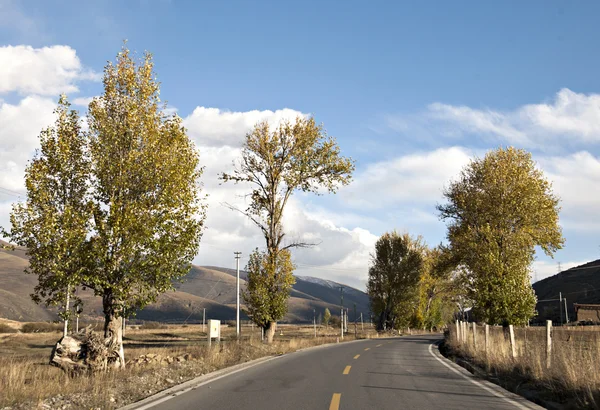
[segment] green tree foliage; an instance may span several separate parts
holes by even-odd
[[[291,260],[291,254],[289,250],[281,250],[274,255],[256,249],[250,256],[246,269],[247,273],[247,288],[242,294],[248,316],[259,326],[266,330],[267,341],[271,344],[276,328],[272,324],[284,316],[287,312],[288,306],[287,301],[295,279],[293,275],[294,266]]]
[[[253,131],[247,134],[242,150],[241,159],[231,174],[224,173],[220,178],[224,181],[250,183],[252,187],[250,206],[245,210],[238,210],[252,220],[261,230],[266,241],[267,254],[270,259],[276,261],[280,260],[279,251],[301,246],[310,246],[310,244],[295,242],[284,244],[283,240],[285,235],[282,223],[284,209],[293,192],[298,191],[318,193],[325,190],[334,194],[338,187],[350,183],[354,165],[352,160],[341,156],[339,148],[335,140],[327,135],[321,126],[316,124],[313,118],[297,118],[295,122],[284,121],[272,131],[266,122],[255,125]],[[265,296],[279,301],[280,297],[278,293],[285,290],[274,289],[274,293],[270,293]],[[272,322],[265,326],[274,332],[275,322],[284,316],[272,316]],[[257,275],[252,280],[268,282],[270,278]],[[264,285],[256,284],[255,288],[259,289]],[[285,270],[286,274],[292,275],[292,271]],[[293,279],[289,278],[281,281],[288,282]],[[249,300],[259,301],[258,297]],[[259,303],[269,303],[267,300]],[[289,293],[285,293],[286,300]]]
[[[198,153],[183,127],[181,117],[165,115],[159,96],[159,84],[155,78],[152,57],[148,52],[141,61],[136,62],[124,47],[115,64],[109,62],[104,71],[104,93],[90,103],[88,114],[90,153],[93,176],[94,227],[90,245],[92,266],[84,284],[102,297],[105,320],[105,336],[122,347],[121,321],[123,312],[132,308],[138,309],[156,300],[158,295],[172,288],[173,281],[181,278],[188,272],[199,245],[205,212],[200,196],[199,178],[201,174]]]
[[[407,234],[400,235],[395,231],[391,233],[386,233],[379,238],[375,245],[375,255],[373,255],[368,277],[367,292],[371,301],[371,310],[376,319],[378,330],[395,329],[409,324],[418,302],[418,285],[425,263],[425,247],[420,237],[414,238]]]
[[[418,304],[412,321],[412,327],[426,329],[438,328],[452,320],[457,306],[457,298],[461,296],[460,277],[456,276],[456,271],[444,264],[443,251],[441,247],[431,249],[427,249],[425,253],[424,266],[419,280],[418,291]]]
[[[466,268],[467,277],[465,281],[469,296],[473,301],[476,315],[491,324],[526,324],[535,313],[536,298],[530,283],[530,267],[535,255],[535,247],[539,246],[549,256],[562,247],[564,241],[559,223],[559,198],[554,195],[550,184],[526,151],[513,148],[500,148],[490,152],[482,159],[473,160],[462,172],[459,180],[450,184],[444,193],[448,202],[437,207],[443,220],[448,220],[448,237],[455,260]]]
[[[325,310],[323,316],[323,326],[324,324],[327,328],[331,319],[331,313],[328,308],[325,308]]]
[[[201,172],[198,153],[177,116],[167,116],[159,99],[159,83],[155,80],[151,54],[146,54],[142,61],[135,61],[124,47],[115,64],[109,62],[104,71],[104,94],[90,102],[87,119],[89,131],[82,136],[76,112],[68,111],[66,100],[61,98],[56,126],[41,134],[41,152],[30,165],[27,172],[27,203],[15,206],[11,218],[13,226],[11,238],[27,247],[32,258],[30,271],[40,276],[35,294],[53,304],[62,300],[66,292],[80,286],[92,289],[102,300],[105,319],[104,336],[115,353],[115,366],[125,366],[122,339],[122,317],[155,301],[158,295],[173,287],[173,281],[181,279],[189,270],[191,260],[197,252],[205,216],[205,209],[200,197],[199,179]]]
[[[88,202],[89,159],[86,152],[86,142],[81,130],[81,125],[77,112],[69,109],[70,105],[65,96],[61,96],[55,113],[57,117],[55,125],[41,132],[40,137],[40,148],[26,169],[25,178],[27,193],[27,201],[14,204],[10,217],[12,228],[6,235],[15,243],[28,248],[29,266],[26,271],[37,275],[39,279],[32,296],[36,302],[64,306],[65,302],[85,276],[86,246],[86,239],[90,226],[91,209]],[[68,305],[61,314],[65,320],[69,317]]]

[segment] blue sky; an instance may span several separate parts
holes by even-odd
[[[70,99],[92,97],[102,91],[98,76],[107,60],[113,59],[125,38],[132,50],[153,52],[163,95],[185,120],[206,161],[205,186],[211,197],[207,232],[196,263],[230,266],[235,245],[246,253],[261,242],[257,231],[218,205],[221,200],[231,201],[240,191],[218,186],[214,176],[231,162],[252,119],[275,119],[311,114],[339,141],[343,152],[357,160],[356,183],[333,197],[297,196],[287,224],[294,235],[318,237],[324,242],[319,248],[296,253],[300,274],[313,274],[363,287],[371,244],[383,231],[396,229],[422,235],[432,245],[444,239],[445,229],[435,216],[435,204],[440,201],[443,184],[456,175],[469,158],[501,145],[513,145],[530,150],[564,199],[564,232],[568,243],[556,256],[566,267],[600,256],[595,208],[600,202],[600,165],[598,146],[600,139],[599,55],[596,51],[599,28],[600,3],[594,2],[511,1],[409,2],[235,2],[169,1],[23,2],[0,0],[0,63],[10,62],[4,72],[0,69],[0,121],[0,146],[14,163],[1,166],[0,186],[21,193],[23,158],[30,154],[40,125],[48,118],[49,101],[58,99],[54,89],[71,88]],[[543,256],[534,267],[538,279],[557,270],[554,263]],[[6,223],[9,203],[16,197],[0,193],[0,224]],[[34,115],[38,121],[25,129],[8,122]],[[25,82],[34,78],[47,86],[31,89]],[[50,50],[44,59],[35,50],[66,45]],[[65,77],[55,73],[65,69],[74,75]],[[41,68],[30,72],[33,58]],[[28,144],[14,144],[22,135]],[[194,111],[198,106],[215,110]]]

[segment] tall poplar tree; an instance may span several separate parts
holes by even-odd
[[[309,244],[294,242],[284,244],[283,240],[285,235],[282,220],[284,209],[291,195],[296,191],[319,193],[323,190],[334,194],[338,187],[349,183],[354,169],[353,161],[340,155],[340,150],[335,140],[327,135],[321,126],[316,124],[313,118],[299,118],[294,122],[284,121],[272,131],[266,122],[256,124],[252,132],[248,133],[242,149],[241,159],[232,173],[225,173],[220,177],[224,182],[249,183],[252,187],[250,206],[245,210],[239,210],[261,229],[266,242],[266,258],[274,267],[261,270],[262,274],[257,274],[249,278],[248,289],[263,289],[263,284],[252,285],[253,280],[265,282],[271,281],[270,272],[277,272],[277,281],[282,284],[294,283],[293,269],[285,269],[277,264],[288,259],[281,252],[300,246],[309,246]],[[287,286],[279,286],[262,298],[250,297],[249,302],[256,301],[262,305],[273,305],[267,310],[280,313],[270,317],[269,321],[256,323],[265,328],[270,344],[275,331],[276,321],[281,319],[285,312],[276,308],[283,295],[285,302],[290,294]]]
[[[463,170],[459,179],[451,183],[444,193],[448,203],[438,206],[441,218],[448,221],[448,240],[455,260],[466,268],[469,295],[474,304],[476,315],[491,324],[526,324],[535,313],[536,298],[530,282],[530,268],[535,256],[535,247],[538,246],[549,256],[562,247],[564,241],[559,223],[559,198],[554,194],[550,183],[526,151],[510,147],[493,150],[482,159],[475,159]]]
[[[104,334],[118,353],[120,366],[124,366],[122,342],[122,318],[125,311],[139,309],[156,300],[158,295],[173,288],[173,282],[188,273],[191,261],[197,252],[205,215],[204,205],[201,201],[199,179],[201,172],[198,153],[183,127],[181,118],[176,115],[166,116],[159,98],[159,84],[156,80],[151,54],[147,53],[141,61],[135,61],[125,47],[117,56],[115,64],[109,62],[104,71],[104,93],[90,103],[87,117],[92,177],[93,226],[90,244],[90,270],[83,283],[102,298],[105,319]]]

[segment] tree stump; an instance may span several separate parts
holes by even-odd
[[[53,349],[50,359],[50,364],[59,367],[68,373],[75,376],[80,374],[107,370],[112,365],[119,363],[119,350],[110,344],[110,339],[103,339],[88,328],[82,332],[69,336],[65,336],[59,340]]]

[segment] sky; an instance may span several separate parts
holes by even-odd
[[[206,228],[194,264],[235,267],[234,250],[243,252],[242,268],[253,248],[265,246],[258,227],[221,205],[226,202],[243,206],[248,186],[220,185],[217,174],[231,169],[246,134],[258,120],[274,123],[299,116],[313,116],[337,141],[343,154],[356,160],[354,182],[334,195],[317,196],[297,193],[286,210],[283,224],[289,238],[313,239],[319,246],[293,252],[298,274],[330,279],[364,289],[374,243],[383,232],[394,230],[422,236],[431,247],[445,241],[446,227],[436,213],[436,205],[443,202],[443,190],[471,160],[494,148],[512,146],[529,150],[561,199],[561,225],[567,243],[552,259],[539,253],[531,271],[533,282],[567,268],[600,258],[600,223],[596,211],[600,203],[600,55],[597,51],[599,2],[517,1],[490,2],[310,1],[299,2],[265,1],[178,1],[150,0],[77,2],[0,0],[0,226],[8,227],[11,203],[25,198],[24,169],[39,144],[38,133],[54,121],[53,111],[60,93],[65,93],[84,117],[88,101],[102,92],[102,69],[126,41],[130,50],[152,52],[164,102],[183,119],[190,137],[198,147],[205,170],[202,178],[208,206]]]

